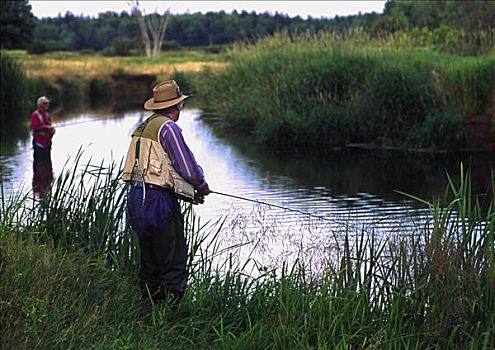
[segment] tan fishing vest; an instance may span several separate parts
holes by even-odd
[[[132,134],[132,139],[127,153],[122,177],[124,181],[141,181],[143,177],[145,183],[173,190],[177,194],[184,199],[194,202],[194,187],[180,176],[172,165],[169,155],[164,150],[160,142],[159,134],[162,127],[172,119],[158,114],[154,114],[138,126],[138,127]]]

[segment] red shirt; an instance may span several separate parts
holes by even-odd
[[[51,120],[48,113],[37,110],[32,113],[31,120],[31,127],[33,135],[34,143],[41,147],[46,147],[50,146],[52,142],[51,140],[53,136],[53,128]]]

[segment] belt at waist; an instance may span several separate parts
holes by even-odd
[[[156,189],[165,191],[169,191],[173,193],[175,192],[172,189],[160,186],[153,184],[145,183],[146,190],[147,189]],[[142,183],[138,181],[132,181],[131,184],[134,187],[142,187]]]

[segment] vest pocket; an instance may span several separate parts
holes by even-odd
[[[149,165],[149,169],[150,174],[155,175],[161,175],[162,171],[162,161],[158,159],[156,159],[150,158]]]

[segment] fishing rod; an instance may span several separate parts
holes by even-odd
[[[260,204],[281,209],[293,212],[296,212],[300,214],[312,217],[319,219],[333,222],[334,223],[341,224],[343,223],[323,216],[313,214],[297,209],[290,208],[283,206],[275,204],[257,200],[247,198],[231,194],[215,191],[211,191],[210,189],[210,193],[211,193],[232,198],[246,201],[258,204]]]
[[[89,119],[91,120],[86,120],[70,122],[55,123],[52,125],[56,128],[61,128],[78,125],[82,124],[86,124],[99,121],[103,120],[101,119]]]

